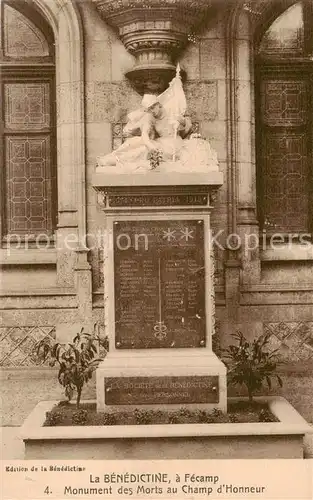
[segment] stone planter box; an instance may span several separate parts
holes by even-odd
[[[143,459],[147,460],[160,459],[217,459],[247,458],[264,459],[284,458],[288,459],[303,458],[304,447],[303,442],[304,435],[311,432],[309,425],[291,405],[282,397],[257,397],[257,401],[267,401],[272,412],[280,421],[272,423],[248,423],[196,424],[104,426],[43,427],[45,415],[57,402],[53,401],[39,403],[26,420],[21,430],[25,448],[25,459],[109,459]],[[245,398],[229,398],[232,401]]]

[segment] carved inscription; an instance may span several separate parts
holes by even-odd
[[[115,300],[115,336],[117,348],[196,347],[205,346],[205,302],[203,220],[167,220],[165,221],[121,221],[114,223],[114,278]]]
[[[172,195],[152,195],[142,195],[134,196],[110,195],[109,198],[109,204],[111,207],[130,206],[189,206],[187,205],[203,206],[207,205],[208,201],[208,194],[200,194],[186,195],[182,194]]]
[[[197,376],[175,377],[166,376],[162,377],[133,377],[107,378],[105,381],[105,401],[106,405],[148,405],[171,404],[194,404],[215,403],[219,403],[218,376]]]

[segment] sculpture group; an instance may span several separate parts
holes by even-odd
[[[151,94],[144,95],[139,109],[130,113],[124,131],[126,139],[122,145],[110,154],[97,158],[97,167],[101,169],[105,167],[115,166],[124,171],[152,170],[156,168],[168,171],[190,171],[190,169],[199,171],[218,170],[218,163],[216,153],[212,150],[208,141],[193,133],[191,120],[186,115],[187,104],[183,89],[178,66],[175,78],[171,81],[167,90],[158,96]]]

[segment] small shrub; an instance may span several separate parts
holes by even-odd
[[[233,414],[229,414],[229,421],[232,423],[237,423],[239,419],[238,419],[237,415]]]
[[[272,422],[273,420],[271,413],[267,410],[264,409],[260,411],[259,416],[259,422]]]
[[[224,352],[224,360],[228,370],[228,383],[235,385],[245,385],[247,389],[250,403],[252,402],[255,391],[260,390],[265,380],[271,389],[271,377],[275,377],[281,387],[282,385],[282,379],[275,373],[278,364],[277,349],[270,352],[267,350],[270,334],[263,335],[253,340],[253,342],[249,342],[239,330],[233,336],[237,341],[237,345],[230,345]]]
[[[49,411],[47,412],[46,413],[46,421],[45,421],[47,426],[55,426],[61,423],[63,418],[63,416],[61,412],[55,411]]]
[[[103,417],[102,421],[103,425],[115,425],[116,423],[116,416],[114,414],[110,413],[106,413],[102,415],[104,416]]]
[[[175,411],[176,412],[169,413],[168,416],[168,422],[171,424],[175,424],[179,423],[180,419],[180,417],[179,412]]]
[[[48,360],[51,367],[55,366],[55,364],[59,364],[58,380],[65,390],[65,395],[69,402],[72,398],[75,391],[77,392],[77,408],[79,407],[83,386],[92,378],[92,374],[106,355],[107,351],[104,347],[107,343],[107,338],[103,339],[96,332],[96,324],[92,335],[81,330],[74,338],[72,342],[67,344],[56,342],[51,342],[51,339],[46,338],[37,343],[35,347],[35,352],[37,359],[43,363]],[[103,357],[98,357],[98,352],[101,347],[103,351]]]
[[[212,411],[212,416],[214,419],[218,419],[222,417],[223,416],[223,412],[219,409],[218,408],[214,408]]]
[[[196,412],[196,416],[197,422],[202,423],[209,423],[210,418],[209,413],[204,410],[199,410]]]
[[[68,403],[64,405],[63,402],[55,406],[51,411],[46,413],[46,420],[44,426],[53,426],[58,425],[67,426],[74,425],[79,426],[88,425],[97,426],[132,425],[136,423],[140,425],[155,424],[188,424],[199,423],[203,424],[237,422],[266,422],[275,421],[275,418],[265,404],[255,403],[250,408],[245,401],[245,408],[238,409],[238,403],[230,405],[230,412],[227,414],[222,413],[218,410],[214,412],[203,408],[199,408],[188,412],[188,418],[184,411],[182,417],[181,410],[169,412],[166,410],[137,410],[135,415],[132,411],[96,412],[96,405],[92,403],[85,403],[79,410],[73,405]]]
[[[164,412],[161,410],[155,410],[153,413],[153,417],[156,421],[160,420],[164,416]]]
[[[191,414],[191,412],[188,408],[184,407],[181,407],[179,410],[179,415],[182,417],[189,418]]]
[[[88,414],[87,410],[82,409],[78,409],[80,410],[75,411],[72,416],[72,423],[75,425],[86,425],[88,416]]]
[[[152,412],[145,410],[140,410],[136,408],[134,412],[136,423],[136,424],[141,425],[145,425],[151,423],[153,415]]]

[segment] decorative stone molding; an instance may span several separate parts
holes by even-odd
[[[270,346],[274,349],[279,349],[280,357],[286,362],[295,362],[313,360],[313,321],[310,322],[281,322],[263,323],[264,334],[265,333],[270,335]]]
[[[0,327],[0,345],[1,349],[0,366],[6,367],[27,366],[36,366],[36,359],[33,352],[35,346],[37,342],[45,338],[55,339],[55,326],[22,326],[6,326]]]
[[[159,93],[163,91],[175,74],[175,59],[201,21],[205,19],[211,4],[210,0],[113,0],[92,0],[102,18],[111,25],[118,30],[119,35],[127,50],[135,56],[136,60],[135,67],[126,74],[140,93],[148,92],[153,93]]]

